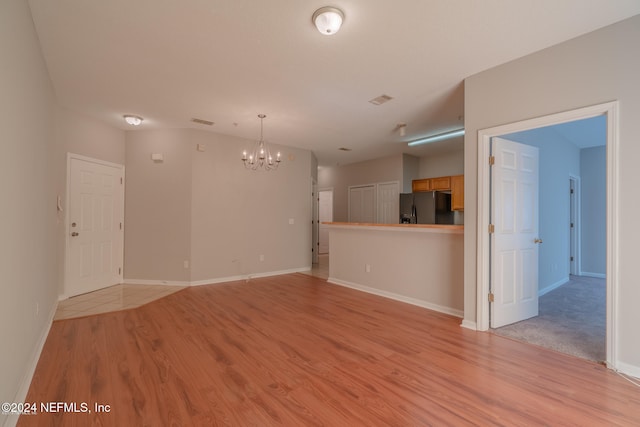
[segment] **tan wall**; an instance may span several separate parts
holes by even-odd
[[[50,161],[52,153],[54,116],[53,112],[54,94],[33,26],[27,2],[20,0],[5,0],[0,3],[0,113],[0,144],[2,151],[0,158],[0,193],[2,197],[0,220],[0,263],[2,296],[0,302],[0,402],[17,402],[24,398],[26,380],[35,366],[36,358],[57,301],[55,226],[55,197],[51,192],[53,171]],[[9,422],[7,416],[0,414],[0,422]]]
[[[640,299],[640,286],[637,286],[636,256],[640,230],[637,220],[640,215],[640,200],[635,196],[637,183],[640,179],[637,162],[640,157],[640,86],[637,79],[640,74],[640,55],[635,54],[640,36],[640,15],[632,18],[470,77],[465,81],[465,215],[466,219],[465,240],[465,321],[476,322],[476,255],[477,185],[477,131],[481,129],[616,100],[620,101],[619,122],[620,149],[618,170],[620,199],[618,224],[619,228],[619,291],[616,321],[619,328],[618,362],[640,374],[640,342],[637,338],[637,326],[640,322],[640,313],[637,309],[637,303]]]
[[[425,156],[420,158],[420,178],[426,178],[444,176],[459,175],[464,173],[464,150],[460,150],[433,156]]]
[[[265,273],[305,269],[311,267],[311,152],[282,146],[284,162],[276,172],[246,171],[239,158],[243,147],[249,148],[255,142],[197,130],[127,131],[125,223],[125,281],[163,281],[187,283],[202,283]],[[151,153],[164,153],[164,163],[153,163]],[[204,145],[204,151],[196,150],[198,144]]]
[[[459,232],[454,233],[411,231],[404,228],[384,227],[330,226],[330,281],[358,288],[450,314],[461,316],[463,308],[463,234]],[[370,272],[365,271],[368,264]]]
[[[188,142],[189,130],[137,130],[126,132],[125,225],[125,255],[124,278],[176,282],[189,282],[191,272],[183,267],[183,262],[190,259],[191,219],[191,151]],[[157,163],[151,159],[152,153],[162,153],[165,161]]]
[[[282,151],[283,160],[277,171],[250,171],[245,169],[239,159],[243,148],[251,149],[254,141],[199,131],[192,131],[189,140],[193,160],[192,191],[192,281],[199,282],[223,278],[281,271],[299,270],[311,267],[311,198],[312,156],[310,151],[271,144],[272,150]],[[204,153],[195,149],[198,143],[206,146]],[[264,261],[260,261],[260,255],[264,255]]]

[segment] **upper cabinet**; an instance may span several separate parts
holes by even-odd
[[[456,176],[451,176],[451,195],[452,193],[451,202],[451,211],[464,211],[464,175],[458,175]]]
[[[412,183],[412,192],[421,192],[432,191],[431,186],[431,179],[421,179],[417,180],[413,180]]]
[[[429,178],[414,180],[412,182],[412,192],[438,191],[444,191],[451,190],[451,177],[445,176],[446,177]]]
[[[441,191],[450,190],[451,188],[451,177],[447,176],[443,177],[431,178],[431,190],[434,191]]]
[[[455,176],[450,176],[430,178],[420,179],[412,181],[412,192],[438,191],[451,191],[451,211],[464,211],[464,175],[457,175]]]

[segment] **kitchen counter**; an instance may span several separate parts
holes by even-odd
[[[379,230],[402,231],[434,232],[447,233],[463,233],[464,229],[464,225],[438,224],[390,224],[368,223],[331,222],[323,222],[323,224],[338,228],[357,228],[366,227]]]
[[[326,224],[329,228],[329,282],[405,302],[460,317],[463,313],[463,279],[464,225],[428,224],[379,224],[331,222]]]

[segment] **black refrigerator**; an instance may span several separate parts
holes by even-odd
[[[454,214],[451,210],[451,194],[437,191],[428,192],[406,193],[400,194],[400,203],[399,222],[404,223],[427,224],[454,224]]]

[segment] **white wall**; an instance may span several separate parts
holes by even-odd
[[[204,283],[266,273],[308,269],[311,265],[311,199],[312,155],[310,151],[280,146],[284,160],[277,171],[247,171],[239,160],[243,147],[249,148],[255,142],[198,130],[184,129],[127,132],[125,235],[125,282],[150,282]],[[164,153],[164,163],[154,163],[151,159],[151,153]],[[198,144],[204,145],[204,151],[196,150]]]
[[[465,321],[476,323],[477,197],[477,176],[478,130],[532,118],[616,100],[620,101],[619,120],[619,139],[620,143],[618,176],[619,180],[619,250],[618,254],[619,282],[618,309],[616,314],[619,333],[616,364],[640,373],[640,342],[637,338],[637,326],[640,322],[640,313],[636,306],[640,298],[640,286],[636,286],[637,281],[636,263],[637,243],[640,239],[640,227],[637,222],[640,212],[640,199],[634,196],[640,177],[637,161],[640,156],[640,120],[640,88],[637,77],[640,73],[640,55],[635,55],[640,34],[640,15],[470,77],[465,82],[465,304]]]
[[[54,94],[38,43],[27,2],[20,0],[5,0],[0,3],[0,114],[0,137],[2,152],[0,159],[0,193],[2,197],[0,228],[0,269],[2,273],[0,307],[0,402],[18,402],[25,398],[27,382],[34,367],[57,301],[57,275],[55,234],[56,202],[53,193],[51,158],[53,142],[54,116]],[[0,414],[0,424],[13,422],[7,417]]]
[[[581,250],[582,255],[581,274],[604,278],[606,274],[606,151],[604,146],[584,149],[580,151],[581,167]]]

